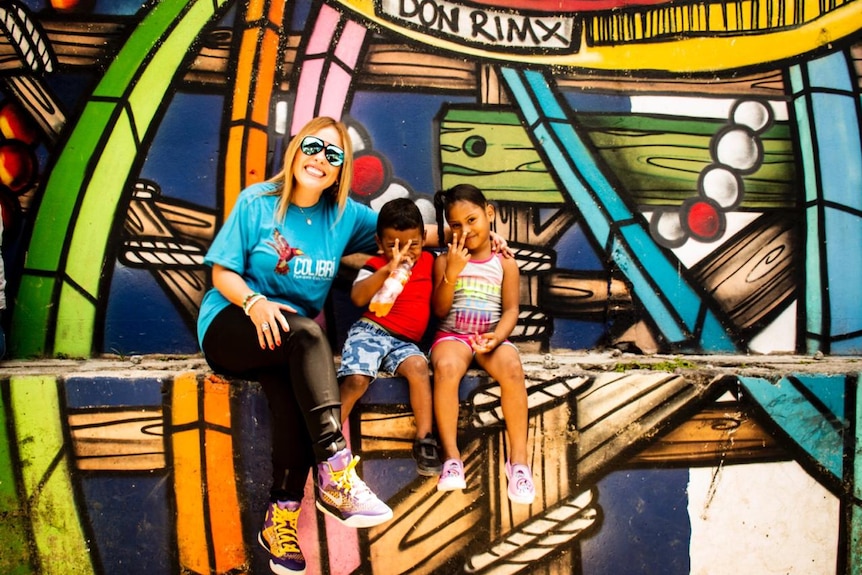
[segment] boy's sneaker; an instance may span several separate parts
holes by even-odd
[[[505,469],[508,482],[508,486],[507,493],[510,500],[515,503],[528,504],[532,504],[535,498],[535,487],[533,482],[531,469],[526,465],[519,464],[511,465],[507,460]]]
[[[445,461],[442,471],[438,480],[437,491],[445,491],[462,490],[466,488],[466,483],[463,462],[459,459],[452,458]]]
[[[430,433],[424,438],[415,440],[413,444],[412,455],[416,462],[419,475],[426,476],[434,476],[440,473],[442,469],[438,452],[438,445],[436,440]]]
[[[330,514],[342,523],[351,527],[372,527],[390,520],[393,516],[392,510],[374,494],[358,476],[354,470],[360,458],[352,456],[350,449],[344,448],[326,461],[318,464],[318,487],[319,495],[316,504],[319,509]]]
[[[269,565],[272,572],[279,575],[302,574],[306,572],[306,562],[298,544],[297,531],[297,524],[301,504],[297,502],[279,501],[275,503],[270,503],[267,509],[263,528],[258,535],[258,541],[270,555]]]

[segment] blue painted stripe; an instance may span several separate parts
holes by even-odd
[[[838,90],[852,93],[854,89],[854,83],[848,74],[848,63],[841,52],[806,62],[809,86],[814,89],[825,88],[831,90]]]
[[[652,239],[596,162],[596,155],[577,131],[574,121],[567,116],[542,73],[502,68],[501,72],[537,146],[544,151],[550,166],[580,212],[586,226],[597,242],[608,251],[608,255],[632,283],[634,292],[666,339],[675,345],[692,343],[692,334],[698,334],[700,347],[719,352],[733,351],[737,348],[713,313],[682,275],[677,266]],[[697,324],[702,316],[709,329],[700,331]]]
[[[660,289],[664,297],[688,330],[694,330],[702,302],[700,298],[687,283],[681,280],[679,265],[668,260],[658,246],[654,242],[646,229],[638,225],[628,225],[620,228],[620,234],[636,258],[647,271],[652,281]]]
[[[862,317],[858,312],[858,286],[862,276],[862,258],[857,251],[848,251],[847,246],[858,246],[862,240],[862,194],[862,140],[859,132],[860,120],[858,95],[853,92],[855,79],[851,74],[852,64],[847,53],[840,51],[791,68],[790,75],[797,132],[800,140],[800,154],[807,207],[805,211],[807,233],[806,238],[805,321],[808,350],[850,354],[862,352]]]
[[[598,244],[602,246],[607,246],[611,234],[610,221],[599,202],[589,191],[582,180],[579,172],[571,162],[569,152],[554,140],[545,125],[538,125],[533,132],[535,140],[543,143],[546,155],[559,179],[565,183],[566,189],[574,201],[584,220],[588,222],[588,226]]]
[[[738,380],[750,398],[758,404],[778,427],[818,464],[833,476],[830,482],[843,480],[843,464],[844,442],[841,425],[836,425],[836,421],[840,419],[835,413],[816,407],[807,395],[819,396],[822,386],[833,386],[837,384],[844,390],[844,375],[840,376],[823,376],[817,380],[810,380],[800,388],[787,378],[781,378],[776,384],[761,378],[739,376]]]
[[[629,250],[615,242],[610,252],[617,265],[631,283],[634,291],[656,325],[668,340],[677,344],[685,343],[691,339],[691,333],[685,329],[674,312],[669,306],[668,302],[660,297],[659,290],[655,289],[652,279],[636,260]]]
[[[594,160],[596,155],[585,143],[585,139],[576,132],[570,121],[565,124],[554,124],[554,132],[562,143],[564,149],[577,165],[578,170],[593,194],[599,198],[603,207],[609,214],[611,220],[617,222],[633,219],[633,213],[622,199]]]
[[[862,549],[862,505],[858,502],[862,501],[862,387],[857,380],[855,388],[855,422],[853,426],[854,434],[852,447],[849,451],[852,458],[849,466],[853,474],[852,492],[854,501],[851,505],[849,533],[848,571],[849,575],[862,575],[862,553],[853,551]]]
[[[860,143],[859,118],[856,99],[853,94],[825,93],[813,92],[811,96],[812,110],[812,118],[816,140],[817,160],[820,166],[821,182],[824,197],[830,201],[857,210],[862,209],[862,196],[859,192],[862,188],[862,143]]]

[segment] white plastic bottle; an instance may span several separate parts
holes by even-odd
[[[412,272],[413,262],[408,258],[404,258],[395,269],[393,269],[382,286],[373,297],[369,305],[369,310],[379,317],[383,317],[389,313],[395,301],[402,291]]]

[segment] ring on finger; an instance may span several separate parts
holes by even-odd
[[[263,322],[261,325],[261,330],[264,331],[268,331],[270,328],[270,324],[267,322]]]

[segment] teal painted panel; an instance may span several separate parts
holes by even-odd
[[[836,480],[842,481],[844,477],[843,468],[844,441],[843,432],[846,427],[846,420],[826,408],[818,398],[807,393],[813,389],[807,385],[798,385],[790,379],[785,377],[774,383],[761,378],[739,377],[739,381],[750,398],[760,406],[777,426],[817,463]],[[825,385],[837,385],[844,389],[845,376],[821,376],[825,380],[818,387]],[[813,381],[808,379],[809,384]]]

